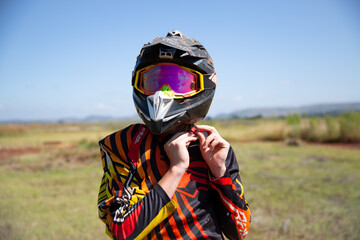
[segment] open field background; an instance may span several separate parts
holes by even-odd
[[[237,155],[246,196],[252,210],[252,225],[247,239],[360,239],[360,143],[360,133],[359,114],[349,113],[338,117],[304,118],[294,115],[284,119],[260,119],[246,120],[204,121],[205,124],[214,125],[225,138],[230,141]],[[43,239],[108,239],[104,233],[104,226],[97,217],[97,193],[102,173],[97,141],[114,131],[128,125],[124,123],[103,123],[101,124],[58,124],[0,125],[0,230],[0,239],[28,240]]]

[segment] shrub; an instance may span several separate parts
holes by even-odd
[[[334,142],[353,143],[360,142],[360,113],[346,113],[340,116],[329,116],[313,118],[309,118],[305,124],[301,128],[301,138],[306,141],[315,142]]]
[[[360,113],[354,113],[356,112],[348,113],[349,112],[346,113],[340,117],[339,121],[340,127],[340,137],[343,142],[360,142]]]
[[[96,142],[92,141],[90,141],[84,138],[84,139],[81,140],[78,144],[78,148],[81,149],[87,150],[90,149],[97,148],[98,146],[98,144]]]
[[[338,119],[336,117],[332,117],[327,115],[326,117],[325,115],[325,119],[327,131],[327,135],[325,139],[323,140],[326,142],[336,142],[341,140],[339,123]]]
[[[299,114],[291,114],[293,115],[288,115],[286,118],[286,120],[287,124],[292,126],[296,125],[300,125],[301,121],[301,118]]]

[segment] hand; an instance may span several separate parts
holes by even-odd
[[[168,170],[161,179],[158,183],[171,199],[174,194],[180,181],[189,165],[189,153],[187,148],[191,142],[197,140],[195,133],[189,133],[181,132],[175,134],[172,138],[165,143],[164,148],[169,158],[170,162],[170,166]]]
[[[205,125],[197,125],[196,127],[200,130],[205,130],[208,134],[207,138],[199,131],[196,132],[200,142],[200,150],[204,159],[209,167],[211,172],[216,178],[220,178],[224,175],[226,171],[226,167],[225,162],[230,146],[230,144],[222,138],[215,128]]]
[[[195,141],[197,140],[196,135],[193,133],[184,132],[180,132],[175,134],[172,138],[165,143],[164,148],[169,158],[170,162],[170,168],[174,167],[179,168],[185,170],[188,168],[189,164],[189,154],[188,149],[187,149],[190,143],[190,142]]]

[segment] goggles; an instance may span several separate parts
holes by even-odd
[[[178,99],[189,97],[193,96],[200,92],[204,90],[204,80],[202,74],[194,70],[171,63],[161,63],[149,66],[136,71],[134,86],[138,91],[146,95],[151,95],[160,90],[164,91],[171,92],[171,97]]]

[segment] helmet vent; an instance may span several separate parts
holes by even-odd
[[[204,45],[199,44],[195,44],[191,46],[194,47],[201,49],[199,50],[207,50],[202,46]]]
[[[159,53],[159,58],[166,59],[173,59],[174,57],[174,56],[176,49],[168,49],[160,48]]]
[[[178,37],[182,37],[183,35],[180,31],[176,30],[172,30],[174,31],[168,32],[167,37],[178,36]]]

